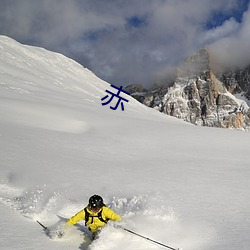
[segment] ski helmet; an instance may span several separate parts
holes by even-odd
[[[94,195],[90,197],[89,201],[89,205],[91,209],[96,210],[97,210],[103,207],[104,204],[103,201],[102,197],[98,195]]]

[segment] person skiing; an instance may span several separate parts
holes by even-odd
[[[89,198],[89,204],[83,209],[69,219],[68,218],[67,224],[71,225],[75,224],[81,220],[85,220],[85,225],[88,227],[92,234],[92,238],[94,239],[102,227],[104,227],[109,220],[114,221],[120,222],[122,220],[121,217],[112,210],[105,205],[101,196],[95,194]]]

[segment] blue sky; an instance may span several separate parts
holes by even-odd
[[[250,63],[249,57],[250,45],[250,19],[249,0],[124,0],[46,0],[42,1],[24,0],[0,0],[0,34],[9,36],[20,42],[38,46],[62,53],[76,60],[92,71],[101,78],[115,85],[127,85],[133,83],[141,83],[148,87],[157,82],[167,81],[168,75],[183,59],[202,48],[210,48],[217,61],[226,64],[245,64]]]
[[[226,11],[224,14],[223,9],[221,11],[220,9],[213,12],[212,11],[211,18],[207,20],[206,28],[209,29],[216,28],[217,26],[221,26],[226,21],[224,20],[228,20],[233,17],[236,21],[240,23],[242,22],[243,14],[247,11],[249,3],[249,0],[242,0],[238,1],[236,8],[232,8],[232,10],[231,11],[227,13]]]

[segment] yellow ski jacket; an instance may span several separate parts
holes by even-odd
[[[105,206],[103,206],[99,211],[95,212],[91,211],[88,206],[85,208],[89,214],[89,216],[88,221],[85,221],[86,224],[92,233],[95,233],[107,223],[103,222],[109,220],[121,222],[121,217],[112,210],[109,208]],[[85,210],[83,209],[69,219],[67,222],[67,224],[69,224],[73,225],[80,221],[81,220],[85,220]],[[101,217],[103,220],[105,221],[103,221],[98,218],[98,216],[100,213],[101,210]]]

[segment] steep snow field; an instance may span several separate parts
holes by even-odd
[[[53,229],[60,221],[58,215],[67,218],[75,214],[87,204],[89,196],[96,193],[102,195],[107,205],[123,217],[122,226],[157,241],[175,248],[180,247],[184,250],[250,250],[250,163],[249,149],[250,137],[249,132],[221,129],[197,127],[147,108],[128,96],[129,102],[124,104],[124,112],[120,107],[115,111],[101,104],[107,89],[112,90],[109,84],[103,81],[77,63],[61,55],[39,48],[22,45],[7,37],[0,36],[0,201],[1,222],[0,249],[33,249],[132,250],[142,249],[147,250],[165,248],[110,225],[102,231],[99,238],[92,244],[84,234],[84,223],[69,229],[62,239],[50,239],[36,222],[37,219]]]

